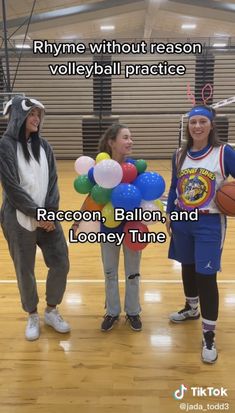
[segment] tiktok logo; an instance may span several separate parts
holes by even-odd
[[[179,389],[176,390],[173,394],[174,398],[177,400],[182,400],[184,396],[184,393],[188,390],[187,386],[184,386],[184,384],[181,384],[179,388]]]

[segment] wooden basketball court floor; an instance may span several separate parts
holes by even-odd
[[[3,235],[0,229],[1,260],[0,281],[1,288],[0,311],[0,413],[60,413],[64,412],[99,413],[158,413],[189,411],[226,411],[235,412],[235,278],[234,274],[235,264],[235,220],[229,217],[227,234],[223,256],[223,271],[219,274],[220,312],[217,327],[217,345],[219,352],[219,359],[215,365],[204,365],[200,359],[201,335],[201,321],[191,321],[179,325],[169,324],[168,313],[183,307],[184,301],[180,276],[180,268],[178,264],[167,259],[168,239],[166,244],[151,244],[143,251],[141,270],[142,277],[141,292],[143,332],[133,332],[125,322],[124,313],[114,329],[107,333],[101,333],[100,326],[104,311],[104,285],[99,244],[69,244],[71,268],[66,292],[60,310],[63,315],[71,324],[71,333],[64,335],[55,332],[49,327],[44,326],[43,319],[46,269],[40,250],[37,253],[36,273],[40,298],[41,334],[40,339],[34,342],[27,342],[24,337],[26,315],[21,308],[13,267]],[[72,187],[75,174],[72,161],[58,161],[59,184],[61,195],[61,210],[78,209],[85,197],[76,193]],[[169,190],[171,161],[148,161],[148,170],[155,170],[164,176]],[[193,396],[191,387],[227,389],[227,397]],[[182,401],[174,399],[173,394],[183,384],[188,388]],[[122,299],[124,294],[123,260],[121,256],[120,275],[120,287]],[[157,223],[150,230],[165,231],[164,225]],[[63,227],[67,240],[70,223],[63,222]]]

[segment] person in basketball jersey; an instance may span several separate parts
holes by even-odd
[[[49,269],[47,277],[46,290],[46,299],[47,305],[44,316],[45,323],[61,333],[66,333],[70,331],[70,326],[60,315],[56,307],[62,300],[66,286],[67,274],[69,270],[68,249],[60,222],[42,221],[36,221],[36,212],[38,207],[44,207],[48,210],[58,211],[59,197],[55,160],[52,150],[48,142],[39,136],[44,114],[44,107],[40,101],[22,96],[16,96],[7,103],[4,114],[10,113],[8,126],[0,142],[0,174],[3,191],[3,202],[0,215],[0,220],[4,235],[7,241],[10,254],[14,263],[22,305],[23,309],[29,314],[25,332],[26,339],[32,341],[38,339],[40,335],[40,321],[37,309],[39,299],[38,295],[34,270],[37,245],[41,248],[46,265]]]
[[[185,307],[181,310],[170,314],[170,321],[179,323],[189,320],[196,320],[200,317],[199,302],[201,311],[203,335],[201,356],[204,363],[214,363],[217,359],[218,355],[215,343],[215,331],[218,314],[219,298],[217,282],[217,273],[220,269],[221,254],[225,235],[226,223],[226,217],[219,210],[215,202],[216,191],[224,182],[229,175],[235,176],[235,151],[228,145],[223,145],[219,140],[216,133],[215,120],[216,112],[207,105],[197,105],[188,114],[188,123],[186,133],[186,144],[175,152],[172,161],[172,178],[167,207],[167,230],[171,238],[169,250],[169,258],[179,261],[182,266],[182,277],[184,292],[186,300]],[[187,220],[187,215],[181,220],[174,221],[169,218],[172,211],[194,211],[198,211],[198,221]]]

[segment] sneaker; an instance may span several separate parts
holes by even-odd
[[[115,322],[116,324],[117,320],[118,322],[119,316],[115,316],[107,315],[107,313],[104,317],[104,319],[101,325],[101,330],[104,331],[108,331],[112,329],[114,325]]]
[[[199,310],[197,309],[192,309],[188,303],[186,301],[185,307],[181,310],[178,312],[171,313],[169,317],[170,321],[177,323],[179,323],[188,320],[197,320],[200,316]]]
[[[142,323],[139,315],[130,315],[126,314],[126,322],[127,320],[130,324],[131,328],[135,331],[141,331],[142,329]]]
[[[40,334],[40,322],[39,315],[36,313],[34,313],[29,315],[27,324],[25,332],[25,336],[27,340],[32,341],[36,340],[39,338]]]
[[[203,362],[213,364],[217,360],[218,356],[217,350],[216,349],[215,342],[214,337],[215,339],[215,333],[212,331],[208,331],[205,333],[203,333],[202,347],[202,351],[201,355],[202,359]]]
[[[45,311],[44,319],[45,323],[46,324],[54,328],[57,332],[62,333],[66,333],[70,332],[70,326],[67,322],[63,320],[62,316],[61,316],[56,308],[55,308],[49,312]]]

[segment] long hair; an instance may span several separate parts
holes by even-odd
[[[28,146],[26,138],[26,120],[25,120],[22,125],[20,129],[18,139],[22,146],[24,156],[27,162],[29,162],[31,157],[30,153],[28,149]],[[36,161],[39,163],[40,159],[40,141],[38,132],[34,132],[30,134],[31,142],[31,146],[33,155]]]
[[[208,139],[208,144],[209,144],[213,147],[218,147],[222,145],[224,143],[219,140],[217,129],[215,122],[216,113],[214,109],[206,105],[201,104],[203,105],[196,105],[193,107],[201,107],[206,109],[213,113],[213,120],[211,121],[212,127],[209,134]],[[186,157],[188,151],[192,148],[193,144],[193,140],[190,134],[189,129],[189,120],[186,128],[185,135],[186,140],[181,150],[180,151],[177,164],[177,174],[179,173]]]
[[[123,129],[128,129],[128,127],[126,125],[118,123],[114,123],[107,129],[101,138],[98,146],[99,152],[105,152],[109,154],[112,158],[112,150],[110,146],[108,141],[110,140],[115,141],[120,130]]]

